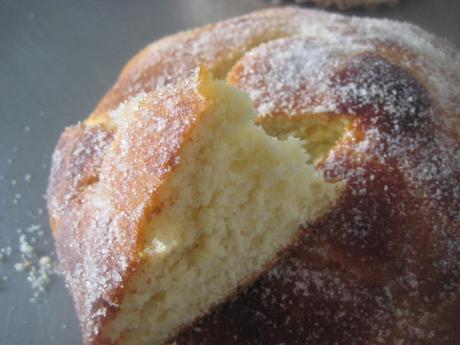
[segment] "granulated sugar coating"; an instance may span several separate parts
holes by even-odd
[[[54,169],[61,172],[51,177],[50,211],[52,216],[64,224],[88,223],[87,228],[97,226],[100,232],[95,239],[87,238],[79,233],[69,241],[72,255],[62,250],[68,284],[72,287],[78,308],[92,311],[82,319],[87,339],[91,340],[117,303],[114,292],[129,279],[130,258],[123,251],[132,238],[123,231],[123,238],[115,228],[125,226],[119,219],[135,219],[136,209],[117,217],[110,216],[117,205],[103,196],[86,200],[87,196],[102,187],[98,184],[101,162],[113,158],[113,147],[123,147],[123,143],[112,143],[116,127],[109,115],[120,103],[131,97],[187,76],[199,63],[207,64],[212,71],[249,94],[261,115],[258,121],[267,132],[282,138],[293,135],[306,141],[306,147],[321,145],[318,167],[329,179],[346,181],[347,190],[340,205],[316,225],[308,229],[297,247],[233,301],[219,307],[175,339],[178,344],[316,344],[353,345],[376,344],[440,344],[457,345],[460,341],[460,177],[460,54],[450,44],[411,25],[383,20],[352,18],[313,11],[286,8],[263,11],[166,38],[145,48],[124,69],[119,79],[86,122],[66,131],[54,156]],[[135,191],[136,200],[142,200],[144,179],[137,184],[134,180],[118,189],[128,193]],[[85,279],[78,263],[90,255],[97,255],[92,260],[98,267],[89,267],[91,282]],[[132,167],[120,164],[118,176],[104,176],[105,180],[120,181],[123,169],[132,173]],[[80,202],[95,204],[96,214],[78,206]]]

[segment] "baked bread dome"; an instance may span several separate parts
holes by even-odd
[[[411,25],[384,20],[347,17],[317,11],[286,8],[266,10],[168,37],[147,46],[126,65],[119,78],[83,125],[84,131],[74,128],[63,134],[52,168],[63,177],[50,179],[49,207],[58,249],[68,283],[73,291],[86,339],[90,342],[117,306],[116,298],[99,273],[105,268],[112,274],[110,283],[122,281],[113,268],[121,263],[112,254],[110,261],[87,272],[78,271],[80,258],[93,254],[87,251],[89,238],[80,238],[78,232],[69,237],[62,229],[77,223],[84,227],[95,220],[92,210],[86,217],[79,216],[78,203],[85,200],[85,186],[99,180],[101,160],[113,133],[105,124],[110,123],[110,113],[122,103],[136,95],[188,77],[196,65],[205,64],[217,78],[225,78],[250,96],[260,114],[257,122],[270,134],[283,139],[294,136],[303,140],[313,162],[327,179],[344,181],[346,188],[340,203],[330,214],[304,232],[296,248],[230,302],[222,304],[176,338],[176,344],[446,344],[457,345],[460,341],[460,168],[460,53],[447,42]],[[122,253],[126,246],[115,236],[99,249]],[[86,294],[97,300],[89,314],[83,312]]]

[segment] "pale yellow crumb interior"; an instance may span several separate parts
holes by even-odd
[[[236,288],[249,282],[269,264],[281,250],[292,244],[300,233],[300,225],[315,220],[337,199],[338,186],[327,182],[315,170],[300,140],[288,137],[283,140],[267,135],[262,128],[254,123],[256,115],[246,95],[221,81],[209,81],[201,85],[200,91],[211,103],[196,128],[192,140],[184,147],[179,166],[172,174],[161,198],[163,206],[161,214],[153,217],[146,231],[147,245],[142,253],[147,262],[142,271],[137,272],[125,288],[128,292],[121,306],[121,310],[105,331],[108,337],[122,345],[162,344],[184,327],[233,294]]]

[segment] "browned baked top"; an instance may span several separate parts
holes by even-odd
[[[81,124],[65,129],[54,153],[48,191],[50,216],[58,250],[60,262],[67,282],[71,287],[82,324],[86,342],[98,341],[99,327],[118,307],[124,292],[123,287],[125,280],[142,265],[139,254],[143,239],[142,227],[157,210],[158,204],[156,200],[163,182],[180,161],[182,144],[189,138],[191,130],[206,107],[206,101],[198,90],[198,77],[193,77],[173,88],[168,86],[157,92],[138,95],[135,100],[124,105],[127,109],[119,109],[117,124],[88,126]]]
[[[329,178],[339,178],[347,182],[347,192],[342,204],[308,232],[296,249],[235,300],[222,306],[177,338],[178,344],[453,344],[460,344],[460,204],[460,53],[448,43],[410,25],[388,21],[339,16],[316,11],[287,8],[263,11],[165,38],[145,48],[128,63],[115,84],[85,123],[66,129],[54,155],[48,195],[50,214],[62,267],[74,296],[87,341],[93,341],[99,327],[117,306],[120,290],[136,263],[131,260],[139,226],[150,213],[148,195],[162,171],[148,168],[136,158],[147,155],[151,164],[161,164],[166,169],[174,165],[174,140],[167,142],[159,152],[150,148],[156,141],[145,141],[141,132],[148,128],[146,119],[139,121],[138,128],[123,134],[112,125],[108,114],[126,99],[188,76],[193,68],[203,63],[218,77],[225,78],[250,95],[261,115],[260,124],[299,126],[304,118],[347,119],[351,128],[318,166]],[[188,115],[176,112],[190,106],[172,102],[167,109],[155,105],[154,110],[164,112],[180,125]],[[200,107],[189,88],[191,105]],[[132,148],[123,156],[121,148],[125,144]]]

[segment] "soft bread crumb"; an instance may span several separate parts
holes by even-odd
[[[125,289],[131,292],[122,303],[120,312],[105,331],[108,338],[121,344],[161,344],[182,328],[204,314],[213,306],[228,298],[239,286],[243,286],[259,274],[274,260],[281,250],[293,244],[302,231],[300,226],[319,217],[338,196],[337,185],[326,183],[308,162],[310,158],[303,148],[300,140],[289,138],[283,141],[268,135],[254,123],[256,114],[245,94],[221,82],[202,76],[200,91],[210,105],[201,116],[189,141],[183,148],[180,165],[163,188],[159,202],[162,211],[153,217],[145,230],[145,244],[141,258],[147,262],[141,271],[133,277]],[[136,99],[111,116],[120,125],[129,120],[130,112],[136,109]],[[157,123],[162,124],[160,114]]]

